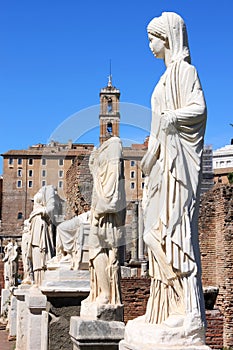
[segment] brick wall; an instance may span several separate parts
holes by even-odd
[[[85,211],[90,209],[92,189],[92,185],[93,181],[90,171],[88,163],[89,163],[89,155],[85,156],[81,156],[77,157],[67,172],[66,177],[67,188],[66,192],[67,204],[67,218],[71,218],[75,213],[78,215],[83,213]]]
[[[211,285],[219,287],[219,294],[217,298],[216,306],[219,308],[223,315],[224,326],[223,327],[223,345],[226,347],[233,347],[233,271],[233,197],[233,185],[228,185],[218,184],[210,191],[203,195],[201,200],[199,224],[200,246],[202,262],[203,280],[203,286]]]
[[[150,286],[151,278],[123,278],[121,281],[122,300],[124,305],[124,321],[126,322],[139,316],[145,314],[147,302],[150,292]]]
[[[212,350],[213,349],[219,350],[222,349],[223,345],[223,324],[224,318],[222,314],[219,309],[215,309],[213,310],[206,310],[206,319],[207,323],[206,336],[206,344],[210,346]]]

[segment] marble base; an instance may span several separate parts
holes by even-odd
[[[81,307],[80,316],[84,319],[92,320],[113,321],[123,321],[124,315],[124,309],[123,305],[101,304],[99,304],[95,302],[89,303],[86,299],[81,302]]]
[[[124,340],[119,343],[119,350],[162,350],[210,350],[210,348],[209,347],[205,345],[199,346],[177,346],[172,344],[168,345],[158,345],[156,344],[149,346],[143,344],[135,345],[131,345],[127,343]]]
[[[44,279],[40,288],[41,292],[46,294],[51,293],[60,293],[58,292],[67,293],[74,293],[81,292],[88,293],[90,290],[90,280],[89,271],[83,270],[56,269],[58,270],[47,270],[45,273]]]
[[[8,289],[2,289],[1,292],[1,314],[2,316],[7,317],[8,312],[10,303],[11,291]]]
[[[125,329],[125,335],[124,340],[121,341],[119,345],[119,350],[171,350],[169,349],[178,350],[210,350],[210,348],[205,345],[205,329],[195,319],[187,320],[181,327],[177,321],[177,326],[172,326],[168,324],[162,324],[156,325],[145,323],[145,317],[142,316],[128,322]]]
[[[79,317],[71,317],[70,329],[70,333],[73,344],[73,350],[118,350],[118,345],[120,340],[124,338],[124,330],[125,326],[123,322],[113,321],[107,322],[109,321],[89,320],[85,320]]]
[[[9,309],[8,316],[9,332],[9,336],[12,340],[15,336],[16,338],[17,330],[17,299],[16,297],[12,295]]]

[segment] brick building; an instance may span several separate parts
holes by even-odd
[[[2,212],[2,194],[3,182],[3,178],[4,177],[0,176],[0,228],[1,226]]]
[[[11,150],[3,154],[3,177],[2,200],[2,225],[0,235],[6,237],[21,235],[21,231],[23,222],[29,215],[32,210],[33,198],[35,194],[42,186],[49,185],[53,185],[57,188],[58,194],[61,198],[65,200],[66,182],[66,174],[72,163],[77,156],[81,154],[89,154],[93,148],[93,144],[74,144],[70,142],[67,144],[63,144],[56,142],[52,142],[48,145],[40,144],[30,147],[26,150]]]
[[[200,207],[199,224],[199,236],[202,264],[202,280],[204,286],[215,286],[219,288],[219,292],[216,304],[223,316],[223,346],[227,348],[233,348],[233,274],[233,192],[233,185],[228,185],[218,184],[211,190],[202,196]],[[219,333],[221,336],[221,329]]]

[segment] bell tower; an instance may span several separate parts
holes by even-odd
[[[99,139],[101,144],[112,136],[119,136],[119,125],[120,119],[119,106],[120,92],[117,88],[112,85],[112,77],[110,73],[107,87],[101,89],[100,94],[100,113],[99,117],[100,127],[100,137]]]

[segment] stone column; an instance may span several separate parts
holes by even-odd
[[[27,334],[28,314],[28,310],[25,303],[25,297],[29,291],[30,286],[28,285],[21,285],[20,287],[14,290],[14,295],[17,299],[17,329],[16,346],[16,350],[23,350],[27,349]]]
[[[138,256],[139,260],[143,260],[144,258],[144,249],[143,232],[144,227],[143,220],[143,216],[142,203],[143,202],[139,201],[138,206]]]
[[[138,202],[133,202],[132,205],[132,241],[131,256],[131,260],[133,261],[137,261],[138,259]]]
[[[35,288],[31,288],[30,292],[26,296],[25,300],[26,302],[26,306],[28,309],[28,314],[27,337],[27,345],[26,350],[41,350],[41,340],[43,336],[47,338],[47,334],[42,334],[40,329],[44,329],[44,332],[48,332],[48,329],[45,330],[42,324],[42,320],[45,320],[42,316],[42,311],[46,310],[47,299],[45,295],[43,295],[39,289]]]
[[[17,330],[17,299],[13,294],[11,297],[9,309],[8,314],[9,333],[9,339],[12,340],[16,338]]]

